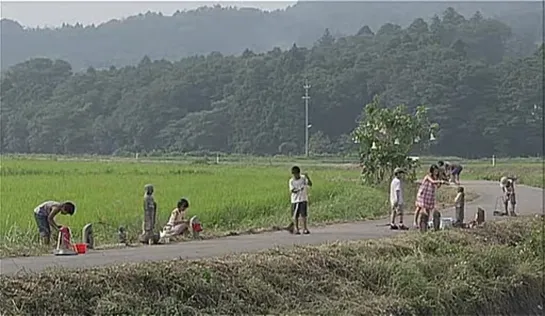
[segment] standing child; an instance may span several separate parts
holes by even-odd
[[[295,166],[291,168],[292,177],[289,181],[289,189],[291,194],[292,216],[293,224],[295,228],[295,234],[300,234],[299,225],[299,219],[301,219],[303,226],[303,234],[310,234],[307,225],[308,201],[308,195],[307,188],[312,186],[312,182],[306,174],[302,175],[299,166]]]
[[[74,203],[69,201],[63,202],[64,203],[53,201],[47,201],[42,203],[34,209],[34,215],[41,239],[43,244],[49,245],[51,236],[51,227],[57,231],[62,227],[55,222],[55,218],[58,214],[67,215],[73,216],[76,211],[76,207]]]
[[[504,180],[502,177],[501,183],[501,187],[504,194],[503,196],[503,200],[505,213],[504,215],[508,216],[506,215],[516,216],[515,207],[516,209],[515,179],[510,177],[508,177]],[[511,204],[511,212],[509,212],[509,204]]]
[[[463,225],[465,214],[465,197],[464,188],[462,187],[458,187],[458,193],[455,199],[455,221],[452,226],[458,227],[462,227]]]
[[[405,172],[400,168],[396,168],[394,171],[394,177],[391,182],[390,189],[391,215],[390,229],[397,230],[395,229],[400,229],[404,230],[408,229],[403,223],[403,203],[404,205],[403,193],[402,176]],[[399,226],[395,224],[395,219],[398,214],[399,216]]]

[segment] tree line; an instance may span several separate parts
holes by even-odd
[[[388,2],[351,1],[345,2],[302,1],[286,9],[269,12],[251,8],[239,8],[215,6],[186,11],[179,11],[170,16],[149,12],[119,20],[113,20],[99,25],[65,24],[57,28],[25,28],[15,21],[5,19],[1,21],[1,67],[4,69],[34,57],[46,57],[68,61],[76,71],[84,70],[88,67],[107,68],[112,65],[117,67],[137,64],[145,54],[152,59],[177,60],[184,57],[205,54],[216,51],[229,55],[238,54],[247,48],[257,53],[269,51],[273,46],[288,50],[294,42],[301,47],[310,47],[327,27],[336,38],[355,33],[364,23],[373,29],[377,29],[387,22],[407,27],[415,18],[422,17],[426,20],[450,7],[468,16],[479,10],[485,17],[496,17],[511,27],[514,35],[507,44],[508,53],[512,55],[533,53],[535,41],[541,41],[543,35],[542,28],[543,14],[540,1],[484,2]]]
[[[306,78],[310,83],[311,153],[346,153],[354,148],[350,135],[356,126],[365,105],[378,95],[384,107],[405,104],[410,111],[421,105],[428,107],[430,118],[440,126],[436,144],[429,149],[433,154],[472,157],[495,155],[535,155],[543,151],[542,109],[544,48],[536,46],[532,54],[524,57],[509,57],[507,46],[513,30],[502,22],[483,17],[479,12],[467,18],[450,8],[428,21],[418,17],[407,28],[387,22],[375,31],[364,25],[355,35],[335,38],[327,28],[313,46],[306,48],[295,45],[286,50],[275,48],[265,53],[256,53],[247,49],[239,56],[226,56],[220,53],[188,57],[175,62],[144,57],[137,65],[100,70],[90,67],[84,72],[75,72],[67,61],[38,58],[17,64],[4,73],[1,78],[0,145],[3,153],[116,154],[123,152],[185,152],[194,151],[257,154],[294,154],[303,152],[305,127],[303,85]]]

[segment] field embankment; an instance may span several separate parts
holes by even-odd
[[[540,315],[544,296],[543,279],[544,268],[543,221],[535,218],[521,218],[507,222],[489,223],[483,229],[469,230],[453,230],[427,234],[411,233],[390,239],[332,244],[315,247],[302,247],[199,261],[176,261],[148,264],[131,264],[74,272],[57,270],[35,275],[21,275],[17,277],[0,277],[0,309],[7,315],[110,315],[115,314],[138,315],[148,314],[177,315],[235,314],[336,315]],[[43,293],[58,293],[55,299]]]

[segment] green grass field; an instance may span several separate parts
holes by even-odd
[[[200,217],[208,233],[232,231],[243,231],[250,228],[268,228],[287,224],[290,220],[288,183],[290,166],[198,165],[194,164],[32,160],[23,159],[3,159],[1,170],[1,201],[0,228],[1,234],[0,245],[29,243],[38,238],[33,215],[33,207],[46,200],[74,200],[79,210],[74,217],[59,216],[57,222],[70,226],[75,236],[79,236],[81,228],[87,223],[103,222],[109,225],[94,225],[98,243],[114,242],[116,230],[119,225],[127,227],[133,239],[140,231],[143,214],[142,205],[144,184],[151,183],[155,186],[155,196],[159,207],[158,223],[160,227],[166,222],[178,199],[185,196],[191,202],[190,215],[195,214]],[[383,214],[387,203],[387,196],[383,190],[362,187],[358,182],[359,170],[302,165],[304,172],[308,172],[315,184],[310,193],[312,222],[323,222],[353,220],[379,216]]]
[[[37,234],[33,214],[34,207],[46,200],[74,200],[79,208],[74,217],[59,216],[58,222],[71,227],[75,238],[80,238],[80,230],[87,223],[94,223],[97,244],[115,243],[117,226],[127,226],[132,242],[140,232],[143,213],[142,206],[144,184],[152,183],[156,190],[155,196],[159,207],[158,228],[164,224],[179,198],[187,197],[191,204],[189,215],[199,215],[208,235],[219,235],[232,231],[243,232],[249,229],[269,229],[286,225],[290,221],[288,184],[290,164],[286,159],[260,159],[229,161],[215,165],[205,160],[177,161],[137,161],[133,159],[101,159],[90,157],[86,160],[36,157],[3,157],[1,161],[0,206],[0,256],[34,253],[29,249],[36,249]],[[359,171],[357,167],[318,161],[294,159],[311,177],[315,184],[311,191],[310,219],[313,224],[374,218],[385,215],[388,211],[387,189],[361,186],[359,179]],[[500,163],[494,168],[483,162],[466,163],[462,179],[498,180],[502,174],[518,174],[522,183],[543,187],[541,163],[515,162]],[[454,188],[441,189],[438,199],[442,203],[451,203]],[[412,205],[415,188],[407,186],[406,198],[408,205]]]

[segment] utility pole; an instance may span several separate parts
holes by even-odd
[[[305,80],[305,85],[304,83],[303,87],[305,90],[305,95],[302,97],[305,101],[305,156],[308,157],[309,155],[309,103],[310,98],[309,94],[309,90],[311,87],[307,80]]]

